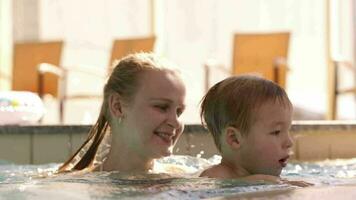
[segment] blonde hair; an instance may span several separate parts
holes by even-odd
[[[113,70],[104,88],[104,97],[99,116],[96,122],[90,130],[87,139],[74,155],[67,160],[63,165],[59,167],[58,172],[63,172],[75,170],[86,170],[90,171],[94,169],[103,162],[110,148],[108,140],[110,139],[108,132],[110,126],[111,116],[108,106],[108,100],[110,95],[118,92],[125,102],[131,102],[133,99],[140,85],[140,77],[143,72],[151,70],[158,71],[165,70],[176,71],[173,65],[164,59],[157,56],[152,53],[135,53],[127,56],[118,61],[117,65]]]
[[[240,76],[235,76],[227,78],[219,82],[209,89],[209,90],[202,100],[200,117],[201,115],[202,124],[206,126],[213,137],[217,148],[221,151],[220,137],[223,131],[226,127],[231,126],[238,128],[241,132],[241,134],[246,134],[249,130],[254,118],[253,114],[264,102],[272,100],[281,102],[285,106],[291,106],[291,103],[284,89],[275,83],[263,78],[251,75],[242,75]]]

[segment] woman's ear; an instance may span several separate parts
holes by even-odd
[[[237,128],[230,126],[225,129],[225,140],[228,145],[233,149],[237,149],[240,148],[242,140],[242,136],[240,131]]]
[[[113,93],[109,95],[108,103],[111,115],[114,117],[119,117],[120,119],[123,115],[122,108],[122,101],[121,96],[117,93]]]

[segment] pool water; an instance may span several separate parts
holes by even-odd
[[[165,169],[172,170],[175,175],[159,174],[154,173],[146,175],[142,175],[122,174],[118,172],[95,172],[84,174],[72,174],[50,175],[60,164],[32,165],[22,165],[0,164],[0,200],[5,199],[72,199],[74,200],[95,199],[179,199],[230,198],[247,196],[258,199],[270,193],[294,191],[300,189],[296,186],[292,186],[287,184],[272,184],[264,182],[245,182],[237,180],[224,180],[201,178],[196,176],[202,169],[208,165],[218,162],[219,157],[215,157],[209,160],[186,156],[174,156],[157,161],[157,167],[155,172],[161,172]],[[313,188],[323,187],[332,188],[336,188],[339,186],[356,186],[356,159],[345,160],[325,161],[317,163],[289,163],[282,173],[282,177],[289,180],[303,180],[314,184]],[[289,199],[290,195],[281,197],[283,199]]]

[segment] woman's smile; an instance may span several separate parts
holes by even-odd
[[[163,142],[170,146],[171,144],[172,146],[174,142],[174,138],[175,134],[172,132],[163,132],[155,131],[154,134],[160,138]]]

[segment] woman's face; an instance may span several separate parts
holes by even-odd
[[[122,109],[123,117],[121,122],[123,130],[122,134],[128,148],[133,151],[142,158],[158,158],[170,155],[174,146],[182,132],[184,127],[179,118],[185,108],[185,87],[179,76],[171,71],[147,71],[142,74],[137,92],[132,101],[127,103]]]

